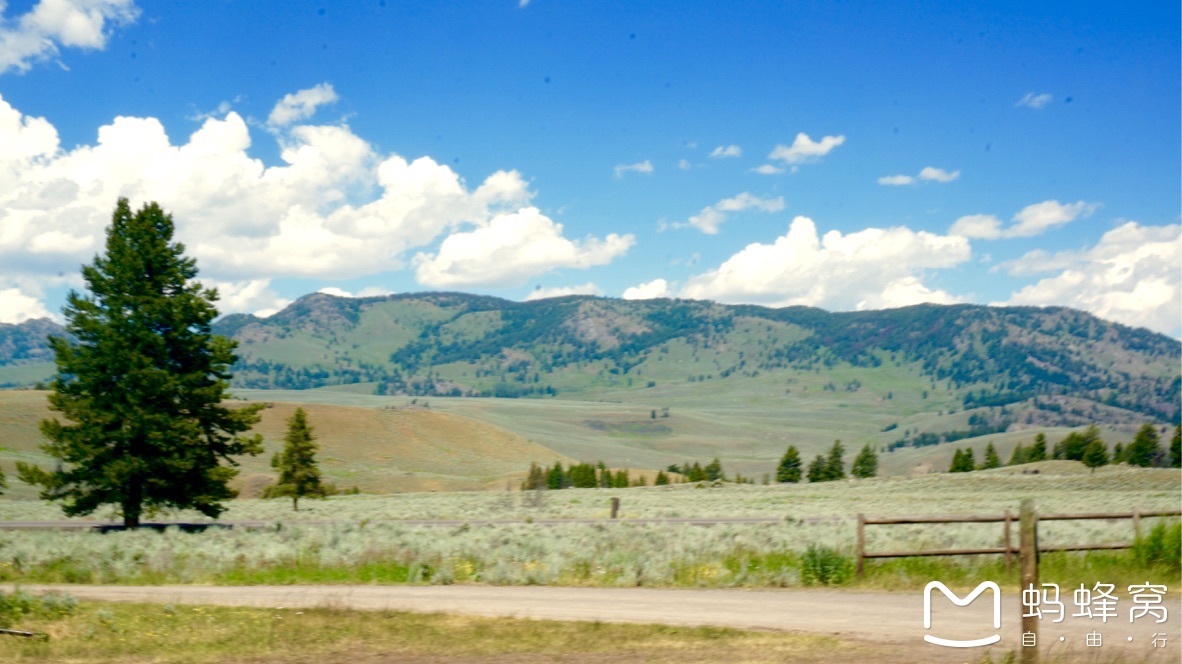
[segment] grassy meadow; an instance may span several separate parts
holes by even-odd
[[[84,583],[461,583],[703,587],[779,587],[851,583],[857,512],[875,515],[1017,513],[1018,497],[1032,497],[1041,513],[1175,509],[1182,486],[1177,470],[1115,467],[1089,471],[1076,462],[1051,461],[1039,463],[1037,476],[1012,468],[965,474],[775,486],[727,485],[716,488],[694,485],[607,490],[593,489],[533,492],[478,492],[340,496],[307,502],[297,514],[286,500],[234,500],[225,516],[228,520],[257,520],[271,525],[255,529],[211,530],[199,534],[140,532],[102,534],[86,531],[0,531],[0,580]],[[1150,573],[1177,588],[1178,528],[1173,525],[1139,552],[1044,555],[1046,573],[1068,581],[1103,574],[1130,581]],[[1016,570],[1003,570],[1000,555],[873,562],[863,585],[892,588],[922,586],[936,573],[949,580],[985,575],[1016,584]],[[991,547],[1002,545],[1001,524],[924,524],[868,527],[867,550]],[[1134,538],[1131,521],[1045,522],[1039,526],[1043,544],[1120,543]],[[36,501],[2,500],[0,520],[38,520],[60,518],[54,506]],[[773,523],[702,526],[638,523],[637,518],[712,517],[774,517]],[[531,524],[531,520],[598,518],[602,523]],[[610,497],[622,499],[621,521],[608,520]],[[416,526],[400,520],[453,519],[445,526]],[[169,518],[195,520],[195,514],[171,514]],[[1148,535],[1155,521],[1146,520],[1142,531]],[[489,524],[479,520],[515,520]]]

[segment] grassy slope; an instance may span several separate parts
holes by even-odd
[[[343,487],[358,486],[366,492],[465,490],[502,487],[507,478],[520,476],[531,460],[549,464],[561,457],[556,453],[497,426],[453,414],[413,409],[389,410],[320,404],[304,405],[321,447],[319,458],[327,479]],[[41,439],[36,424],[51,414],[45,404],[45,392],[19,391],[0,391],[0,465],[11,478],[15,461],[28,461],[51,467],[52,461],[37,448]],[[237,481],[245,496],[254,496],[275,475],[268,465],[271,455],[282,448],[286,420],[295,411],[296,404],[278,402],[262,411],[262,420],[255,430],[265,436],[266,454],[242,460],[243,471]],[[30,489],[12,481],[14,497],[31,496]]]

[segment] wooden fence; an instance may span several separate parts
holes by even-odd
[[[1020,547],[1015,545],[1012,538],[1012,526],[1019,518],[1008,510],[1003,515],[958,515],[936,516],[872,517],[857,514],[857,547],[856,570],[859,577],[864,573],[864,559],[877,558],[995,554],[1004,554],[1006,567],[1010,567],[1014,555],[1020,552]],[[1004,523],[1003,538],[1004,546],[982,548],[890,551],[866,552],[865,547],[865,526],[873,525],[922,524],[924,523]],[[1077,520],[1109,520],[1132,519],[1134,528],[1134,538],[1140,538],[1141,518],[1182,516],[1182,510],[1167,510],[1145,511],[1135,510],[1129,513],[1078,513],[1038,515],[1034,513],[1035,527],[1038,521]],[[1052,545],[1036,545],[1038,552],[1125,549],[1132,547],[1132,543],[1109,543],[1104,544]]]

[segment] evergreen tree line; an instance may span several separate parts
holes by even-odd
[[[1102,439],[1098,427],[1093,424],[1082,432],[1071,432],[1051,448],[1049,456],[1046,436],[1041,433],[1037,434],[1032,444],[1028,447],[1019,443],[1015,448],[1007,465],[1011,466],[1042,461],[1047,459],[1080,461],[1092,469],[1110,464],[1126,463],[1132,466],[1145,467],[1182,467],[1182,425],[1177,425],[1168,449],[1163,449],[1157,427],[1151,423],[1146,423],[1139,429],[1132,442],[1127,445],[1117,443],[1110,454],[1107,446]],[[948,472],[966,472],[1001,467],[1000,459],[993,444],[989,442],[985,451],[985,458],[979,465],[975,463],[972,448],[956,449]]]
[[[845,479],[846,475],[843,459],[844,447],[840,440],[836,440],[827,455],[818,454],[807,469],[807,478],[810,483],[830,481]],[[776,483],[799,483],[802,478],[802,459],[796,447],[790,445],[781,459],[776,471]],[[877,454],[868,443],[862,449],[854,460],[850,474],[858,478],[868,478],[877,476],[878,464]]]
[[[624,488],[647,485],[647,480],[642,474],[632,478],[627,468],[616,471],[608,468],[600,461],[593,464],[584,462],[572,464],[565,469],[560,461],[551,466],[540,466],[532,461],[529,470],[521,485],[521,490],[549,489],[554,490],[573,488]],[[661,470],[655,479],[655,485],[666,485],[672,482],[670,476]]]

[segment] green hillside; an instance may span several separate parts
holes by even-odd
[[[493,424],[569,457],[647,469],[720,455],[727,467],[759,478],[790,443],[810,457],[841,437],[851,458],[864,443],[883,451],[882,470],[896,474],[946,469],[954,447],[972,446],[978,456],[993,441],[1005,460],[1013,446],[1045,430],[1053,441],[1073,428],[1099,422],[1110,445],[1125,440],[1144,422],[1172,423],[1179,419],[1181,345],[1166,336],[1105,321],[1074,309],[922,305],[892,310],[834,313],[800,306],[778,309],[680,300],[627,301],[581,296],[524,302],[453,293],[408,294],[355,299],[319,294],[307,295],[268,319],[236,314],[221,319],[214,329],[239,341],[234,392],[255,399],[383,408],[430,401],[431,408]],[[0,328],[0,384],[28,384],[53,374],[40,338],[58,328],[41,321]]]

